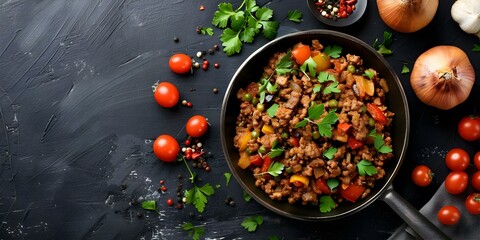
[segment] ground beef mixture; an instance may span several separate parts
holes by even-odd
[[[287,201],[291,204],[321,205],[325,195],[336,206],[348,201],[354,202],[367,196],[377,180],[381,179],[385,176],[384,163],[393,157],[391,137],[389,131],[394,113],[389,111],[385,103],[385,95],[388,91],[387,82],[374,69],[366,67],[361,56],[341,53],[341,46],[324,46],[317,40],[313,40],[309,45],[297,44],[287,51],[275,53],[266,64],[261,79],[257,82],[252,82],[237,92],[237,97],[240,101],[240,112],[237,118],[236,135],[233,142],[240,152],[239,166],[247,171],[251,171],[256,180],[255,184],[274,200]],[[333,48],[337,51],[336,55],[331,53]]]

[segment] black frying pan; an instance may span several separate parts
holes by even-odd
[[[232,173],[241,186],[258,202],[275,213],[294,219],[310,221],[335,220],[352,214],[366,207],[378,198],[390,205],[423,239],[448,239],[445,235],[398,194],[393,189],[391,184],[401,165],[407,149],[409,132],[409,114],[407,100],[400,81],[385,59],[366,43],[352,36],[338,32],[326,30],[311,30],[286,35],[275,39],[259,49],[246,59],[234,75],[229,85],[223,100],[221,116],[221,141],[226,160]],[[385,166],[387,174],[382,181],[378,182],[367,197],[354,203],[343,204],[328,213],[321,213],[317,208],[313,209],[305,206],[288,204],[287,202],[272,201],[261,189],[255,186],[255,180],[251,171],[241,169],[237,164],[239,157],[238,151],[233,144],[233,139],[235,135],[236,118],[239,112],[240,103],[236,98],[237,91],[251,82],[259,79],[268,60],[275,52],[284,51],[299,42],[310,44],[312,39],[317,39],[324,45],[336,44],[343,47],[342,52],[355,54],[362,57],[366,66],[374,68],[387,80],[390,90],[387,96],[387,107],[397,115],[395,115],[391,135],[393,143],[393,152],[395,157]]]

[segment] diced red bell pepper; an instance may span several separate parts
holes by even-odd
[[[288,143],[293,146],[295,147],[299,147],[299,142],[298,138],[292,136],[292,137],[289,138]]]
[[[363,141],[358,140],[353,137],[349,137],[347,142],[348,142],[349,147],[354,150],[359,148],[363,146],[364,145]]]
[[[315,183],[316,183],[317,188],[324,194],[331,194],[331,191],[326,182],[324,179],[316,179]]]
[[[338,133],[342,135],[346,134],[348,130],[349,130],[351,126],[352,128],[352,124],[344,123],[339,123],[337,126]]]
[[[258,154],[255,155],[251,156],[250,157],[250,164],[257,167],[261,167],[262,166],[264,161],[262,157]]]
[[[383,111],[375,105],[371,103],[368,103],[366,106],[368,111],[372,116],[373,119],[378,123],[382,125],[384,125],[387,123],[387,119],[383,113]]]
[[[266,154],[263,158],[263,162],[261,170],[261,173],[264,173],[268,171],[269,167],[272,162],[272,159],[267,155]]]
[[[363,193],[365,191],[365,187],[360,185],[351,184],[345,189],[340,188],[340,193],[343,198],[351,202],[355,202]]]

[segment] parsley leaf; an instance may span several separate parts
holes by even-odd
[[[341,92],[339,88],[338,90],[338,84],[340,84],[336,81],[335,81],[330,84],[323,90],[323,94],[326,95],[332,93],[339,93]]]
[[[218,10],[215,12],[214,17],[212,21],[212,24],[221,28],[225,28],[226,27],[231,16],[232,16],[236,13],[235,12],[231,3],[220,3],[218,6]]]
[[[254,216],[244,219],[240,226],[242,226],[250,232],[254,232],[257,228],[259,226],[263,223],[263,217],[259,215],[255,215],[257,216]]]
[[[410,69],[408,67],[406,63],[404,63],[402,67],[401,74],[406,74],[410,73]]]
[[[361,160],[357,165],[357,170],[358,168],[359,175],[364,176],[366,175],[371,176],[377,173],[377,171],[375,167],[370,161],[365,160]]]
[[[385,31],[384,30],[383,36],[383,40],[381,44],[378,39],[377,37],[372,45],[375,50],[382,55],[389,55],[393,53],[388,47],[392,44],[393,40],[393,36],[391,32]]]
[[[306,71],[308,67],[308,71],[310,74],[310,76],[315,77],[316,75],[316,68],[317,64],[316,63],[313,59],[314,58],[310,57],[300,66],[300,70],[308,77]]]
[[[214,33],[213,29],[209,27],[207,28],[201,28],[200,30],[201,34],[206,35],[212,36]]]
[[[368,136],[372,137],[374,141],[374,146],[377,151],[381,153],[389,153],[393,151],[389,146],[385,146],[385,143],[381,135],[376,133],[376,129],[373,129],[369,134]]]
[[[272,162],[268,169],[268,171],[266,172],[275,177],[276,177],[283,173],[282,172],[284,168],[284,164],[283,164],[279,162]]]
[[[186,223],[185,223],[181,226],[183,230],[189,231],[188,232],[189,236],[192,236],[192,239],[195,240],[199,240],[202,235],[204,234],[205,230],[203,227],[197,227],[192,224],[193,223],[188,222]]]
[[[332,58],[339,58],[342,51],[342,47],[341,47],[337,45],[330,46],[329,44],[324,50],[324,52]]]
[[[365,76],[369,78],[370,79],[374,79],[372,78],[376,75],[375,74],[374,70],[370,69],[368,69],[363,72],[365,73],[361,75],[364,76]]]
[[[142,208],[146,210],[155,211],[157,211],[157,204],[155,200],[146,200],[148,201],[143,201],[141,205]]]
[[[310,120],[315,120],[319,119],[324,112],[324,104],[315,104],[311,106],[307,109],[308,117]]]
[[[280,147],[275,147],[273,148],[272,148],[270,152],[269,151],[268,155],[270,158],[274,158],[280,156],[282,153],[283,155],[284,149]]]
[[[224,174],[226,181],[226,186],[228,186],[232,176],[232,174],[227,172],[228,173],[224,173]]]
[[[323,156],[324,156],[330,160],[333,159],[334,155],[337,151],[337,148],[333,147],[330,147],[330,148],[323,152]]]
[[[242,196],[243,194],[243,198],[246,202],[250,202],[252,198],[246,191],[243,191]]]
[[[480,52],[480,45],[478,44],[473,44],[473,48],[472,51],[476,52]]]
[[[335,123],[338,119],[338,116],[334,113],[336,112],[329,112],[327,116],[324,118],[323,118],[321,122],[317,124],[319,133],[324,137],[331,137],[332,135],[332,129],[331,125]]]
[[[334,178],[331,178],[326,180],[327,185],[329,188],[329,189],[333,191],[335,188],[339,186],[339,184],[340,184],[338,179]]]
[[[213,187],[208,183],[201,187],[199,187],[195,185],[192,189],[188,190],[185,191],[184,194],[187,200],[187,204],[193,204],[197,210],[201,213],[205,210],[205,206],[208,202],[206,196],[209,196],[215,193],[215,191]]]
[[[320,205],[319,203],[320,208],[320,212],[325,213],[329,212],[336,207],[336,205],[334,201],[330,195],[325,195],[320,197]]]
[[[277,109],[278,111],[279,105],[275,103],[276,104],[274,104],[270,107],[267,109],[267,113],[270,118],[273,118],[275,116]]]
[[[328,73],[329,72],[320,72],[318,76],[318,80],[321,84],[322,83],[329,81],[335,81],[335,79],[333,75]]]
[[[321,84],[315,84],[313,88],[313,93],[317,93],[321,91],[322,84],[321,86]]]
[[[280,61],[276,63],[275,71],[280,75],[284,75],[287,73],[291,72],[291,67],[293,62],[291,59],[291,54],[289,50],[286,55],[280,59]]]
[[[302,16],[302,12],[298,10],[294,10],[292,11],[288,11],[288,15],[287,16],[289,20],[293,22],[300,23],[301,21]]]
[[[306,126],[309,121],[309,120],[308,118],[304,118],[303,120],[297,123],[294,127],[295,128],[301,128]]]
[[[228,56],[235,54],[235,53],[239,53],[243,44],[242,43],[239,37],[239,33],[229,28],[228,28],[223,31],[223,32],[220,38],[222,42],[222,46],[224,46],[224,50]]]

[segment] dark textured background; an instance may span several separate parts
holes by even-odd
[[[167,60],[173,53],[182,52],[192,55],[219,43],[220,30],[216,28],[212,37],[197,34],[194,29],[199,25],[209,27],[217,5],[223,1],[157,0],[111,0],[97,1],[75,0],[46,0],[42,1],[4,0],[0,3],[0,122],[3,128],[0,132],[0,239],[189,239],[188,234],[179,227],[187,221],[205,227],[205,239],[265,239],[273,235],[290,239],[386,239],[404,222],[384,202],[378,201],[351,217],[333,222],[307,223],[284,218],[270,212],[255,202],[244,203],[241,190],[233,178],[228,187],[222,174],[229,171],[221,150],[219,127],[219,113],[223,94],[234,72],[247,56],[267,41],[259,36],[253,44],[245,45],[241,54],[229,58],[221,51],[207,57],[211,64],[218,62],[220,69],[196,70],[193,75],[181,76],[170,73]],[[317,28],[338,30],[355,36],[370,44],[386,30],[393,32],[392,56],[386,57],[404,84],[411,110],[411,135],[407,157],[394,183],[396,190],[417,208],[421,208],[433,195],[448,172],[442,159],[451,147],[464,147],[471,155],[480,149],[478,142],[467,143],[457,135],[456,124],[463,115],[479,114],[480,84],[478,78],[468,100],[452,110],[442,111],[424,105],[416,98],[409,84],[409,75],[400,75],[402,64],[406,63],[411,68],[419,54],[431,47],[444,44],[460,46],[467,54],[479,73],[480,53],[471,51],[473,44],[479,43],[477,37],[464,33],[449,15],[453,0],[441,1],[437,14],[432,23],[418,33],[404,34],[394,32],[385,26],[379,17],[375,1],[370,1],[366,13],[358,23],[346,28],[332,28],[320,23],[312,16],[303,0],[258,1],[259,5],[266,5],[274,10],[274,19],[280,22],[279,35],[297,31]],[[214,154],[208,161],[212,168],[211,173],[196,170],[204,181],[220,187],[210,199],[201,221],[188,215],[196,209],[189,205],[180,210],[167,206],[166,199],[174,198],[178,174],[184,176],[184,189],[189,188],[187,169],[181,163],[165,164],[158,161],[151,153],[151,141],[161,134],[172,134],[179,142],[185,139],[184,123],[194,114],[202,114],[209,118],[211,127],[203,142],[206,150]],[[172,109],[164,109],[155,104],[150,87],[157,81],[170,81],[179,87],[181,98],[193,102],[193,109],[180,106]],[[428,164],[436,174],[433,185],[421,189],[412,185],[409,174],[413,167],[421,163]],[[244,218],[256,214],[264,216],[264,224],[254,233],[249,233],[239,225]],[[159,213],[145,212],[138,206],[128,205],[135,198],[158,200]],[[299,24],[287,21],[287,12],[294,9],[304,12],[303,21]],[[165,193],[156,193],[160,180],[165,180],[169,190]],[[238,203],[232,208],[223,203],[228,195]],[[214,86],[220,90],[218,94],[211,93]],[[138,211],[145,213],[143,218],[136,217]],[[230,1],[237,7],[241,1]],[[205,11],[198,10],[202,3]],[[175,44],[173,37],[181,40]]]

